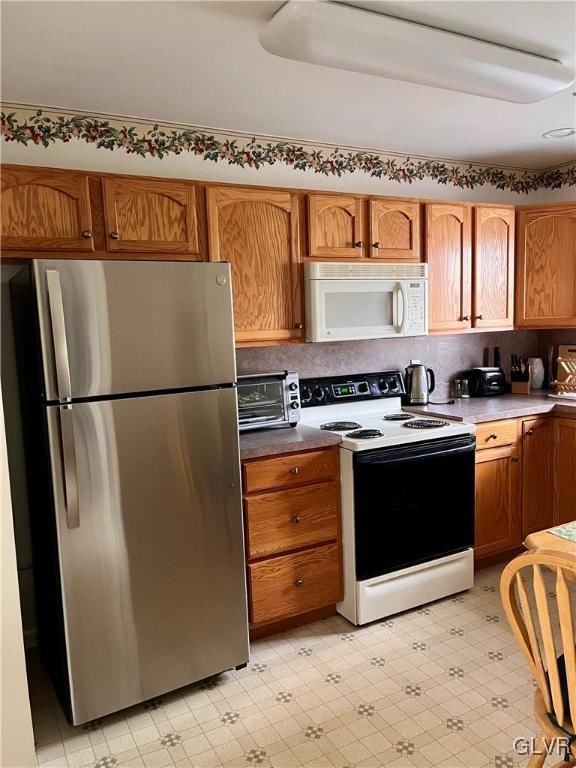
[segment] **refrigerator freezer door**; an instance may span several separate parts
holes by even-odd
[[[208,386],[233,382],[235,378],[235,362],[231,290],[229,265],[224,263],[158,262],[68,260],[34,260],[34,279],[39,316],[46,399],[50,401]]]
[[[67,408],[72,414],[75,448],[79,527],[69,527],[61,443],[59,405],[47,406],[47,411],[72,710],[76,725],[248,662],[248,634],[235,388],[199,392],[170,394],[73,404]]]

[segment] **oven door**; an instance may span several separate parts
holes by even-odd
[[[354,454],[355,532],[356,575],[359,582],[469,548],[474,542],[475,464],[475,436],[464,436],[358,453]]]
[[[381,338],[405,335],[406,302],[403,282],[395,280],[323,280],[309,279],[306,286],[307,318],[307,340],[312,342]]]

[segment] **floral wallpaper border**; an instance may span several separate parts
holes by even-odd
[[[373,151],[282,140],[253,137],[195,127],[155,123],[150,121],[130,120],[109,116],[82,114],[15,105],[5,105],[0,114],[0,129],[5,141],[27,145],[32,144],[47,147],[57,142],[69,142],[73,139],[96,145],[100,148],[159,158],[189,153],[209,161],[222,162],[241,167],[259,168],[281,163],[298,170],[309,170],[328,176],[340,176],[361,171],[373,177],[409,184],[422,180],[430,180],[443,185],[463,189],[472,189],[485,185],[517,193],[525,193],[576,186],[576,162],[545,170],[518,169]]]

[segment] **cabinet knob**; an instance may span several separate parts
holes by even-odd
[[[303,586],[304,582],[303,579],[297,579],[294,583],[294,584],[296,587],[300,587]]]
[[[295,328],[299,330],[303,328],[303,323],[301,322],[296,322],[295,324]]]
[[[91,239],[93,236],[91,231],[87,230],[83,230],[81,233],[82,238],[87,239]]]
[[[290,468],[290,471],[293,475],[297,475],[298,474],[300,470],[298,466],[297,466]]]
[[[481,314],[475,316],[475,319],[480,320],[484,319],[483,318],[483,315]]]
[[[372,246],[373,248],[378,249],[380,248],[380,244],[379,241],[377,241],[372,244]]]
[[[519,457],[517,456],[512,456],[511,459],[513,463],[518,463],[519,461]]]
[[[528,437],[529,436],[533,435],[533,429],[528,429],[526,433]]]
[[[465,316],[461,316],[460,320],[463,321],[468,321],[470,320],[470,316],[466,315]]]
[[[114,240],[119,240],[120,238],[120,236],[118,232],[112,231],[109,235],[110,238]]]
[[[497,434],[495,433],[491,433],[488,437],[487,439],[497,439]]]
[[[300,516],[297,515],[292,518],[292,522],[293,524],[297,524],[300,523],[301,519]]]
[[[354,247],[358,248],[362,247],[363,244],[362,241],[357,241],[355,242],[354,243]]]

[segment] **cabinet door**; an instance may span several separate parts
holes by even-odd
[[[474,212],[473,295],[473,326],[480,328],[513,328],[514,284],[514,209],[507,207],[477,206]]]
[[[554,524],[553,473],[553,419],[547,418],[537,418],[523,420],[522,467],[522,508],[523,538],[532,533],[550,527]]]
[[[454,203],[427,203],[426,208],[426,259],[429,264],[429,331],[455,331],[470,328],[471,304],[471,213],[470,206]]]
[[[387,199],[371,199],[369,203],[370,209],[370,241],[369,254],[372,258],[395,262],[400,261],[420,262],[420,207],[418,201]]]
[[[475,556],[479,558],[519,547],[521,542],[520,501],[520,464],[516,445],[480,450],[476,455],[476,496],[475,519]]]
[[[516,324],[521,327],[532,327],[539,328],[576,327],[576,204],[570,203],[520,211],[518,219],[518,239],[519,243],[516,276]]]
[[[309,210],[309,227],[310,257],[315,258],[361,258],[364,254],[362,215],[363,202],[361,198],[350,196],[309,194],[308,198]]]
[[[197,190],[193,184],[160,180],[156,181],[134,178],[113,177],[102,179],[108,250],[114,252],[154,252],[187,254],[186,258],[194,257],[201,258],[198,233]]]
[[[564,419],[556,418],[554,426],[554,477],[556,512],[555,522],[559,524],[567,523],[576,520],[576,419]]]
[[[299,270],[298,205],[297,196],[288,192],[254,188],[210,187],[207,194],[210,250],[210,259],[214,261],[227,261],[231,263],[233,288],[236,341],[247,345],[296,340],[302,338],[301,294]]]
[[[94,248],[89,194],[88,177],[79,173],[44,169],[12,168],[8,166],[2,169],[1,231],[3,249],[92,251]]]

